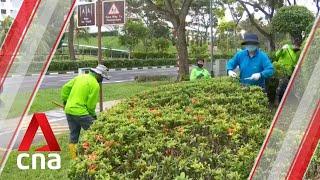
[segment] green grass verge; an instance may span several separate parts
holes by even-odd
[[[121,45],[119,41],[119,37],[115,36],[103,36],[102,39],[102,46],[106,47],[110,47],[114,49],[118,49],[127,50],[127,48],[125,46]],[[88,41],[86,39],[82,38],[75,39],[75,44],[85,45],[96,46],[97,46],[97,38],[95,37],[90,37],[89,36]]]
[[[168,83],[166,82],[153,82],[141,83],[133,82],[129,82],[127,83],[123,83],[105,84],[103,85],[104,101],[108,101],[128,98],[142,91],[146,90],[151,89],[154,87],[164,84]],[[36,96],[36,97],[31,107],[30,112],[31,113],[38,112],[42,112],[55,109],[58,108],[57,106],[52,103],[52,101],[56,101],[57,102],[62,103],[60,96],[60,91],[61,91],[60,87],[55,89],[40,89]]]
[[[64,135],[57,137],[57,138],[62,151],[59,153],[61,158],[61,169],[59,170],[51,170],[47,169],[43,170],[21,170],[17,168],[16,161],[17,157],[20,153],[16,151],[12,151],[9,157],[3,172],[2,173],[0,177],[0,179],[13,180],[22,180],[20,179],[27,180],[58,180],[56,179],[63,180],[68,179],[67,175],[70,164],[70,159],[68,149],[68,135]],[[29,160],[29,158],[24,161],[23,162],[24,165],[31,165],[31,157]],[[32,148],[32,149],[29,154],[33,154],[37,146]],[[39,163],[37,163],[37,167],[41,167]]]

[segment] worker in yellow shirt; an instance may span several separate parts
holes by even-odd
[[[201,79],[210,79],[211,77],[209,72],[204,67],[204,60],[202,59],[198,59],[197,62],[197,67],[193,68],[190,75],[190,80],[193,81]]]
[[[71,156],[74,160],[76,157],[76,144],[78,143],[81,129],[87,130],[91,126],[93,122],[96,118],[96,114],[95,110],[99,99],[99,92],[100,88],[99,83],[103,82],[103,78],[107,78],[107,68],[103,65],[99,65],[95,68],[91,68],[90,73],[88,74],[79,75],[65,84],[62,89],[61,95],[64,105],[64,110],[66,114],[69,127],[70,131],[70,141],[69,148]]]

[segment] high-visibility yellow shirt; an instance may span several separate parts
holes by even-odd
[[[91,73],[89,74],[80,75],[71,80],[63,86],[61,93],[62,101],[67,104],[65,104],[65,108],[64,110],[66,114],[74,115],[79,116],[86,115],[90,115],[94,116],[96,115],[95,111],[97,103],[98,103],[99,95],[99,88],[100,90],[99,84],[94,75],[94,74]]]
[[[192,70],[190,76],[190,80],[193,81],[199,79],[210,79],[211,77],[210,73],[204,68],[201,68],[197,67],[193,69]]]

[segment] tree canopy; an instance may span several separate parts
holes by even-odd
[[[289,33],[293,40],[298,42],[295,43],[301,43],[303,39],[306,35],[302,35],[304,34],[302,33],[306,31],[308,26],[314,21],[314,16],[310,10],[303,6],[298,6],[294,5],[296,6],[291,6],[280,8],[274,17],[272,21],[272,31],[274,32]]]

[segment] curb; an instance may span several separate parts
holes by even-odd
[[[123,68],[109,69],[109,72],[127,71],[140,70],[157,69],[165,69],[176,68],[176,66],[151,66],[147,67],[141,67],[127,68]],[[78,70],[74,71],[70,71],[60,72],[47,72],[46,75],[63,75],[61,74],[68,75],[73,75],[78,74]],[[6,77],[25,77],[22,75],[18,74],[16,75],[9,75]],[[28,74],[24,76],[38,76],[41,74]]]

